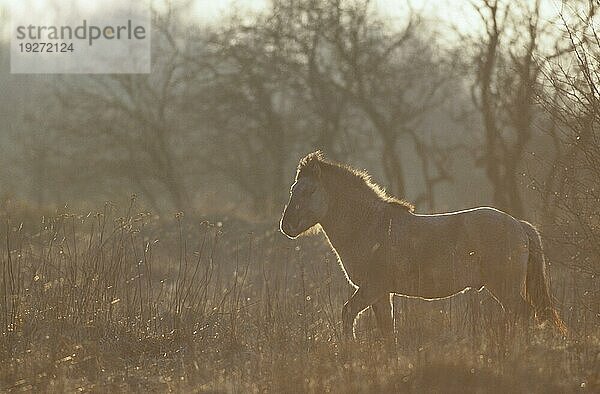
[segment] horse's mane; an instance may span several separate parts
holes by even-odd
[[[333,177],[336,181],[352,187],[363,195],[373,196],[384,202],[400,207],[410,212],[414,212],[414,206],[409,202],[390,195],[379,185],[372,180],[370,174],[364,170],[358,170],[344,164],[331,161],[325,158],[321,151],[316,151],[307,155],[300,160],[297,173],[298,178],[308,175],[313,175],[319,171],[334,175]]]

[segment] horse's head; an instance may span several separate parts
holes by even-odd
[[[295,181],[290,190],[290,198],[284,210],[280,225],[281,231],[290,238],[295,238],[321,221],[327,212],[328,204],[327,194],[323,184],[321,168],[321,157],[319,152],[309,155],[300,161]]]

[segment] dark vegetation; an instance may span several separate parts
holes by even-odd
[[[499,311],[489,300],[463,297],[433,302],[396,298],[397,347],[386,347],[378,340],[374,318],[367,311],[360,321],[358,343],[350,343],[340,340],[340,307],[351,290],[319,237],[305,238],[294,244],[284,240],[272,229],[247,234],[238,223],[208,223],[179,216],[160,220],[133,207],[122,211],[108,205],[101,211],[84,215],[64,214],[45,216],[33,234],[9,221],[4,236],[2,284],[0,298],[2,302],[1,375],[2,389],[21,391],[155,390],[248,392],[269,390],[278,392],[433,391],[491,390],[539,392],[599,389],[597,317],[583,307],[564,315],[572,333],[567,340],[548,328],[536,327],[526,331],[502,330],[492,320]],[[556,293],[564,292],[568,284],[555,285]]]

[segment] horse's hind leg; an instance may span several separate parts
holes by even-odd
[[[387,340],[393,340],[394,336],[394,325],[393,306],[393,302],[392,298],[390,294],[386,294],[373,303],[372,306],[377,322],[378,327],[383,337]]]
[[[491,293],[496,297],[503,307],[506,313],[509,324],[520,324],[525,323],[526,326],[531,316],[531,308],[528,302],[523,297],[519,291],[515,289],[499,289],[491,289]]]

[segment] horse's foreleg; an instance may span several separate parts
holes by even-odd
[[[380,331],[383,337],[387,340],[394,340],[394,325],[393,306],[393,302],[392,298],[390,294],[386,294],[373,303],[372,306],[377,322]]]
[[[365,309],[373,304],[376,300],[382,296],[381,291],[366,287],[362,287],[357,289],[350,299],[345,303],[342,312],[342,325],[343,334],[346,339],[355,339],[354,330],[354,323],[358,314]]]

